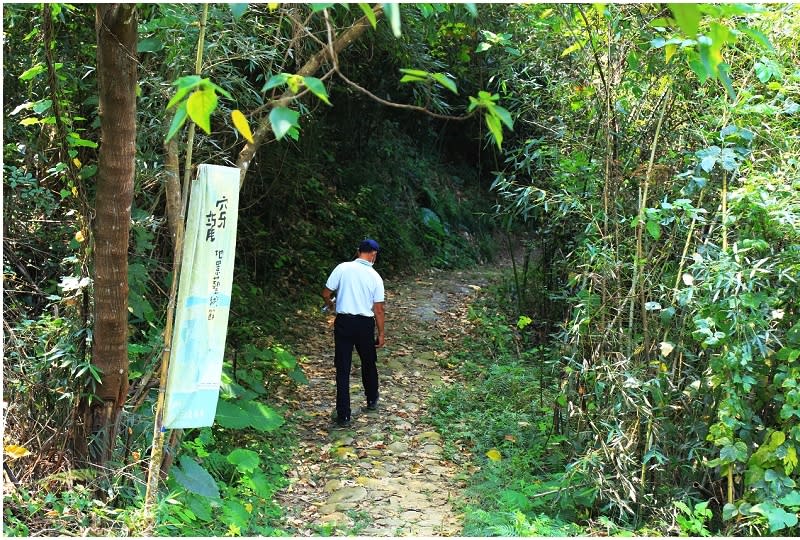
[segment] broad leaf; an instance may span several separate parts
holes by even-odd
[[[275,410],[264,404],[254,401],[242,403],[241,408],[248,416],[248,425],[262,432],[271,432],[283,425],[285,421]]]
[[[299,116],[299,113],[288,108],[284,107],[276,107],[269,113],[269,119],[277,140],[281,140],[293,128],[299,128],[298,120]]]
[[[189,116],[206,134],[210,134],[210,116],[217,107],[218,99],[215,91],[210,88],[197,90],[192,93],[187,100],[187,112]]]
[[[676,22],[683,32],[689,37],[694,38],[697,34],[701,17],[701,12],[696,4],[684,3],[669,3],[668,6],[672,12]]]
[[[491,105],[490,110],[492,114],[498,117],[502,122],[509,130],[513,130],[513,121],[509,112],[504,108],[498,105]]]
[[[500,121],[497,116],[492,115],[488,111],[485,115],[485,121],[490,131],[491,135],[497,144],[499,149],[501,147],[503,138],[502,129]]]
[[[260,464],[260,458],[258,454],[251,450],[240,448],[236,448],[226,458],[228,462],[236,466],[237,470],[246,474],[256,470]]]
[[[182,101],[188,93],[197,87],[202,83],[202,77],[195,75],[178,78],[173,84],[177,86],[178,90],[175,95],[168,103],[166,108],[169,109]]]
[[[240,19],[246,12],[248,8],[248,3],[232,3],[228,5],[231,12],[236,19]]]
[[[311,7],[313,12],[319,12],[334,6],[336,4],[334,3],[311,3]]]
[[[303,81],[306,87],[316,96],[322,101],[327,104],[331,105],[326,89],[323,83],[320,79],[313,77],[305,76]]]
[[[240,429],[250,426],[250,421],[249,414],[236,404],[221,398],[218,402],[215,418],[215,422],[224,428],[235,429]]]
[[[36,65],[23,72],[19,77],[20,80],[25,81],[30,80],[47,70],[43,64],[36,64]]]
[[[652,220],[648,220],[646,224],[646,228],[648,233],[656,240],[660,239],[661,233],[661,227],[659,222]]]
[[[240,110],[237,109],[232,111],[231,115],[233,123],[236,128],[249,143],[254,143],[253,136],[250,127],[249,123],[244,115]]]
[[[159,39],[155,37],[151,37],[142,40],[137,43],[137,52],[141,53],[152,52],[156,52],[161,51],[164,47],[163,42]]]
[[[171,474],[177,483],[189,491],[205,497],[218,499],[220,497],[218,487],[212,476],[201,466],[190,457],[184,454],[180,459],[180,467],[173,467]]]
[[[169,142],[172,138],[183,125],[187,118],[187,109],[186,102],[183,102],[177,109],[174,116],[166,138],[166,142]]]
[[[263,88],[262,87],[262,92],[266,91],[286,83],[290,75],[286,73],[281,73],[271,77],[265,84]]]

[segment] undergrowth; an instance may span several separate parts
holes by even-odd
[[[465,515],[463,535],[468,536],[576,536],[590,534],[599,525],[591,519],[595,500],[595,491],[588,479],[581,478],[581,471],[570,466],[569,442],[558,431],[558,419],[553,417],[559,398],[557,379],[560,364],[547,346],[532,346],[524,330],[529,320],[512,321],[501,313],[497,297],[489,295],[483,298],[469,310],[474,331],[467,337],[453,360],[459,365],[462,383],[436,389],[431,400],[429,421],[443,434],[446,457],[463,462],[463,455],[471,455],[471,463],[461,463],[468,470],[473,470],[462,503]],[[604,518],[602,527],[614,534],[632,534],[632,530]],[[499,288],[493,292],[500,296]]]

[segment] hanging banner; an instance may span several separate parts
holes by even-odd
[[[239,168],[202,164],[198,168],[197,178],[192,186],[188,211],[173,335],[172,351],[167,379],[163,427],[170,429],[212,426],[214,420],[219,392],[231,296],[237,224],[240,172]]]

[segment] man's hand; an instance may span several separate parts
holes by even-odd
[[[384,347],[385,343],[385,338],[383,334],[379,334],[375,342],[376,348],[380,348]]]

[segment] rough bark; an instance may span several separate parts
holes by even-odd
[[[90,407],[91,430],[97,442],[96,450],[90,457],[94,463],[103,463],[109,458],[114,445],[119,417],[128,392],[128,357],[127,353],[128,323],[128,244],[135,169],[136,104],[137,62],[136,56],[137,20],[135,4],[98,4],[96,8],[97,66],[101,136],[96,192],[94,233],[95,245],[94,310],[95,315],[92,360],[102,373],[102,382],[95,391],[100,401],[95,400]]]

